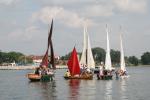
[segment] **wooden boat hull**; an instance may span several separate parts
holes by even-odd
[[[100,80],[112,80],[112,77],[114,76],[110,75],[105,75],[101,76],[97,75],[97,79]]]
[[[28,73],[30,74],[27,74],[28,79],[31,81],[40,81],[41,80],[41,76],[33,73]]]
[[[42,75],[42,76],[32,73],[30,73],[27,75],[29,80],[32,82],[36,82],[40,81],[44,82],[48,82],[53,79],[51,78],[54,76],[46,75]]]
[[[88,75],[75,76],[70,76],[68,77],[69,76],[64,76],[65,79],[78,79],[91,80],[93,79],[93,74],[90,74]]]

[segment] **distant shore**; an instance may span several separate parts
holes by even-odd
[[[0,66],[0,70],[33,70],[39,66]],[[67,69],[68,68],[67,65],[58,65],[57,64],[56,69]],[[133,66],[126,66],[129,67],[150,67],[150,65],[141,65],[135,66],[131,65]],[[117,68],[119,67],[114,67]]]
[[[33,70],[39,66],[0,66],[0,70]],[[57,68],[55,69],[66,69],[68,67],[64,65],[59,65],[55,67]]]

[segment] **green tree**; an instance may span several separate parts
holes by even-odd
[[[19,58],[22,56],[25,56],[21,53],[15,52],[9,52],[8,54],[7,52],[8,58],[9,60],[7,61],[12,62],[14,61],[18,63],[19,62]]]
[[[70,52],[64,56],[61,57],[61,60],[68,60],[71,55],[71,52]]]
[[[120,51],[116,51],[112,49],[111,49],[110,53],[111,57],[111,60],[113,64],[120,63]]]
[[[19,52],[9,52],[7,53],[0,51],[0,64],[5,63],[11,63],[15,61],[17,63],[21,63],[25,62],[25,55]],[[26,58],[26,63],[32,63],[33,62],[31,58],[27,57]]]
[[[138,58],[134,56],[130,56],[128,59],[129,63],[135,65],[136,67],[139,63],[139,62]]]
[[[146,52],[141,56],[141,60],[142,64],[146,65],[150,64],[150,52]]]
[[[105,55],[106,53],[104,49],[103,48],[95,47],[97,48],[92,48],[92,51],[94,59],[96,62],[97,63],[104,62],[105,60]]]

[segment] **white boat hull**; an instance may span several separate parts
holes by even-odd
[[[124,75],[126,76],[121,76],[121,79],[125,79],[130,77],[130,75]]]

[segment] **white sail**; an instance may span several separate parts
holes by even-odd
[[[109,39],[109,35],[107,26],[106,26],[107,40],[107,48],[106,52],[105,65],[105,69],[108,70],[112,70],[112,66],[111,62],[110,51]]]
[[[90,41],[89,36],[87,32],[87,28],[88,27],[84,26],[84,35],[83,48],[82,54],[80,62],[81,65],[87,65],[87,67],[91,69],[91,68],[95,68],[95,64],[93,56],[91,49]]]
[[[87,50],[87,56],[88,54],[87,59],[87,66],[89,66],[89,68],[95,68],[95,64],[92,52],[90,43],[89,34],[88,36],[88,43],[87,47],[88,45]]]
[[[80,62],[81,65],[86,65],[87,62],[86,59],[87,48],[86,50],[87,46],[87,36],[85,27],[84,26],[84,31],[83,44],[83,48]]]
[[[124,54],[123,46],[122,39],[122,35],[120,31],[120,50],[121,56],[120,54],[121,58],[120,56],[120,62],[121,70],[126,71],[125,63]]]

